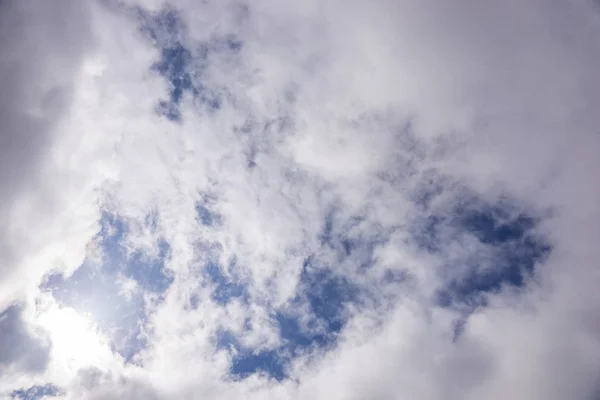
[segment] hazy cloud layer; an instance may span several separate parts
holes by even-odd
[[[600,10],[593,2],[470,1],[283,2],[264,0],[254,2],[60,1],[52,6],[31,0],[1,3],[0,111],[0,264],[0,395],[7,398],[126,399],[210,398],[303,399],[594,399],[599,395],[600,350],[598,249],[600,217],[598,112],[600,81],[595,70],[600,63]]]

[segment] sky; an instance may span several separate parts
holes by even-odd
[[[590,0],[454,0],[293,1],[185,0],[4,0],[0,8],[0,400],[240,399],[261,400],[452,399],[600,400],[600,156],[600,3]]]

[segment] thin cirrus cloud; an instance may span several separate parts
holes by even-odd
[[[80,2],[62,0],[53,10],[30,0],[2,3],[2,103],[0,187],[3,191],[0,286],[0,397],[19,399],[231,398],[534,399],[594,398],[600,391],[596,381],[600,372],[597,281],[599,196],[595,178],[598,162],[597,112],[600,15],[592,3],[459,1],[451,6],[439,1],[362,2],[171,2],[147,0]]]

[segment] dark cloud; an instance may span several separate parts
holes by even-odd
[[[22,317],[22,309],[18,306],[12,306],[0,313],[0,365],[17,368],[19,370],[30,372],[43,372],[47,365],[49,360],[50,341],[44,336],[43,332],[33,332]]]
[[[76,71],[89,38],[86,34],[85,9],[78,1],[60,0],[51,4],[29,1],[8,1],[0,3],[0,46],[3,55],[0,62],[0,83],[3,89],[0,95],[0,119],[2,123],[0,130],[0,186],[5,194],[17,192],[34,175],[52,139],[52,129],[70,104],[72,77]]]
[[[84,53],[91,40],[86,7],[83,3],[73,0],[60,0],[52,3],[32,1],[7,0],[0,3],[0,108],[0,209],[0,223],[4,227],[0,232],[0,277],[14,267],[22,255],[18,247],[26,247],[11,225],[16,217],[13,212],[16,200],[26,192],[33,190],[39,191],[37,198],[47,204],[53,201],[43,189],[49,182],[42,181],[40,173],[55,137],[57,124],[67,111],[72,99],[73,79],[77,74]]]

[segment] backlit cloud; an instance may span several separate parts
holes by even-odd
[[[600,217],[598,112],[600,85],[595,68],[600,62],[600,13],[592,2],[394,1],[179,1],[137,0],[46,3],[30,0],[1,4],[0,116],[0,222],[0,399],[230,399],[591,399],[599,395],[600,351],[598,249]]]

